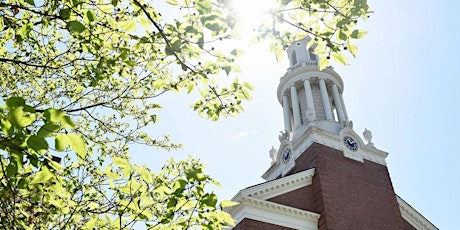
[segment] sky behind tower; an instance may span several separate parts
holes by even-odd
[[[357,58],[350,61],[351,66],[332,65],[344,80],[344,100],[349,119],[353,121],[355,131],[361,135],[365,128],[372,130],[374,147],[389,153],[387,164],[395,191],[400,196],[440,229],[460,229],[457,219],[460,202],[460,176],[459,169],[460,155],[457,147],[460,109],[460,45],[460,15],[457,11],[460,7],[460,2],[454,0],[432,1],[425,0],[387,1],[369,0],[369,4],[375,12],[363,27],[371,32],[358,43],[359,50]],[[253,100],[244,104],[245,112],[235,118],[222,119],[214,122],[200,118],[189,106],[193,100],[183,94],[164,96],[160,104],[165,107],[160,114],[160,123],[150,132],[158,134],[169,134],[174,141],[184,144],[184,149],[168,153],[162,151],[136,148],[132,158],[137,162],[148,165],[157,170],[170,157],[183,159],[190,155],[201,159],[207,166],[207,172],[224,185],[225,189],[215,189],[221,199],[230,199],[241,189],[264,181],[260,176],[270,167],[269,149],[279,147],[278,133],[283,129],[282,108],[276,97],[276,91],[279,81],[289,66],[287,60],[277,63],[273,54],[268,53],[263,45],[250,48],[239,62],[242,68],[241,79],[251,82],[255,87]]]

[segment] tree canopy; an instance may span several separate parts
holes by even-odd
[[[203,172],[203,164],[192,158],[181,161],[172,160],[159,172],[152,172],[148,167],[132,164],[129,155],[130,145],[141,144],[169,150],[181,147],[166,136],[154,137],[145,132],[159,121],[157,114],[161,106],[157,99],[171,93],[184,91],[199,98],[190,106],[201,115],[214,121],[223,116],[234,116],[242,111],[241,101],[250,100],[252,87],[248,82],[240,82],[236,76],[239,71],[236,61],[243,50],[223,47],[224,42],[237,38],[239,33],[238,16],[228,7],[231,0],[169,0],[164,3],[140,0],[1,0],[0,5],[0,159],[0,226],[9,229],[33,229],[38,228],[61,229],[127,229],[142,221],[150,229],[222,228],[234,222],[222,208],[233,204],[228,201],[218,202],[216,195],[206,190],[206,184],[219,184]],[[270,40],[270,49],[279,58],[288,44],[309,34],[313,39],[309,44],[320,57],[319,69],[326,68],[330,58],[347,65],[346,53],[356,55],[357,49],[352,40],[362,38],[365,32],[356,28],[358,21],[366,19],[371,12],[365,0],[280,0],[275,2],[267,20],[254,30],[254,42]],[[230,84],[223,85],[220,78],[233,78]]]

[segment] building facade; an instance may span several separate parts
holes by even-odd
[[[318,57],[306,48],[309,37],[293,43],[287,50],[290,66],[281,80],[276,93],[283,110],[285,130],[279,134],[280,145],[278,149],[272,148],[269,153],[272,160],[271,167],[261,176],[267,181],[241,190],[232,200],[239,202],[239,205],[229,208],[229,212],[236,220],[235,230],[246,229],[263,229],[348,230],[389,230],[402,229],[433,230],[438,229],[402,199],[395,194],[385,161],[388,154],[374,147],[371,133],[368,129],[363,132],[364,141],[353,129],[353,125],[348,116],[342,95],[344,87],[341,77],[330,67],[319,72],[317,63]]]

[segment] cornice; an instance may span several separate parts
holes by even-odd
[[[316,221],[320,218],[320,214],[314,212],[302,210],[297,208],[295,208],[280,204],[268,201],[261,200],[248,197],[242,197],[240,201],[241,204],[243,204],[261,209],[263,209],[267,211],[274,211],[280,214],[288,215],[293,217],[315,221]]]
[[[418,230],[440,230],[435,226],[418,212],[413,208],[410,205],[397,195],[396,194],[397,201],[399,205],[400,211],[403,218],[404,219],[410,224]]]
[[[231,200],[237,200],[241,197],[251,197],[264,200],[272,198],[277,196],[306,186],[311,185],[315,170],[314,168],[301,172],[277,179],[270,181],[257,185],[242,190]]]
[[[296,229],[316,230],[320,214],[295,208],[268,201],[256,199],[251,197],[244,196],[235,201],[239,202],[239,204],[231,209],[225,210],[228,212],[234,217],[236,225],[246,218],[264,222]]]
[[[338,86],[339,92],[342,93],[344,88],[343,80],[341,79],[340,75],[331,68],[327,68],[321,71],[319,71],[317,66],[311,65],[308,63],[301,63],[301,65],[290,72],[286,73],[280,80],[277,90],[277,96],[280,103],[282,103],[282,98],[283,94],[291,85],[295,85],[296,82],[303,81],[309,79],[317,79],[321,78],[334,83]]]
[[[322,129],[315,126],[311,126],[307,128],[305,132],[292,143],[292,156],[291,160],[288,164],[284,164],[278,161],[272,164],[270,168],[262,175],[262,178],[269,181],[281,176],[285,175],[294,165],[295,160],[307,149],[314,143],[321,144],[340,151],[343,151],[344,149],[341,136],[327,131]],[[386,165],[385,159],[388,155],[388,153],[377,149],[377,148],[365,145],[364,144],[358,135],[354,135],[359,138],[360,144],[360,151],[363,159],[382,165]],[[279,148],[280,152],[283,147],[283,142]]]

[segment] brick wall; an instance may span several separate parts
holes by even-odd
[[[287,175],[297,173],[315,167],[315,174],[311,185],[269,199],[269,201],[321,214],[318,225],[318,230],[416,230],[401,217],[401,216],[387,167],[370,161],[359,162],[344,157],[342,152],[320,144],[314,143],[296,160],[296,165]],[[281,226],[273,225],[245,218],[235,229],[256,229],[279,230],[290,229]]]
[[[238,224],[233,230],[246,230],[250,229],[259,230],[294,230],[294,229],[281,226],[263,222],[255,220],[245,218],[239,223]]]
[[[312,186],[307,186],[292,191],[276,197],[269,199],[269,201],[285,205],[303,210],[316,212],[315,209],[315,202],[313,198],[312,191],[313,193]]]
[[[320,219],[319,226],[320,230],[348,229],[352,230],[363,229],[383,230],[406,229],[405,221],[402,219],[387,167],[366,160],[362,163],[344,157],[341,151],[322,145],[315,143],[306,150],[296,161],[296,166],[287,175],[302,171],[312,167],[316,167],[312,187],[312,193],[315,203],[314,211],[318,212],[322,215]]]

